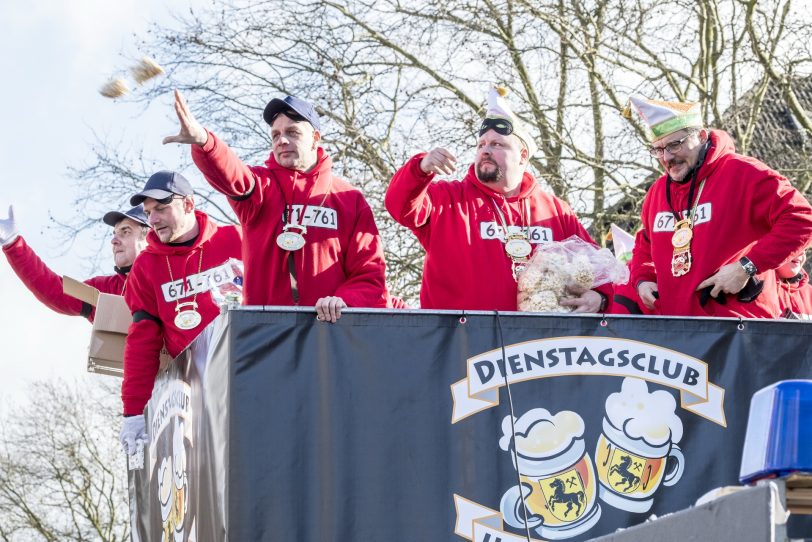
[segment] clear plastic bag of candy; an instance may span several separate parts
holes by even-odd
[[[561,299],[576,297],[586,291],[608,283],[622,284],[627,282],[629,277],[628,267],[616,259],[608,249],[598,247],[576,236],[572,236],[562,241],[542,244],[537,247],[524,270],[518,276],[518,310],[529,312],[571,312],[573,308],[560,305]]]
[[[243,261],[231,258],[220,266],[210,271],[209,278],[213,286],[211,290],[213,299],[218,306],[222,307],[230,305],[238,305],[242,303],[243,295]]]

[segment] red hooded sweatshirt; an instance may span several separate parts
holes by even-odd
[[[796,280],[790,279],[778,279],[778,290],[781,313],[785,317],[792,317],[804,320],[812,320],[812,287],[809,283],[809,276],[804,270]],[[790,311],[794,316],[789,316]]]
[[[172,358],[178,356],[192,341],[221,312],[210,292],[213,282],[209,279],[218,270],[227,266],[229,258],[239,259],[241,255],[241,232],[237,226],[218,226],[203,212],[195,211],[200,233],[189,246],[164,244],[152,230],[147,237],[148,247],[136,258],[129,277],[124,299],[133,314],[133,322],[129,327],[124,356],[124,379],[122,385],[122,397],[125,415],[140,415],[151,395],[155,377],[159,367],[159,355],[164,344]],[[180,329],[174,324],[177,304],[195,300],[198,305],[197,310],[202,317],[201,323],[192,329]]]
[[[359,190],[332,174],[332,159],[319,147],[316,167],[306,173],[282,167],[276,161],[272,153],[263,167],[247,167],[225,143],[210,132],[205,146],[192,145],[192,159],[211,185],[227,196],[244,229],[245,290],[243,302],[247,305],[294,305],[288,259],[289,254],[293,256],[300,305],[313,306],[320,297],[339,296],[351,307],[385,307],[387,303],[383,249],[371,209]],[[304,248],[292,252],[281,249],[276,241],[283,228],[290,205],[294,220],[307,226]]]
[[[692,266],[688,274],[675,278],[671,271],[674,217],[666,199],[666,176],[661,177],[651,187],[644,202],[642,212],[642,229],[637,236],[631,263],[632,283],[636,286],[642,281],[657,282],[660,297],[656,304],[663,315],[749,317],[776,318],[780,314],[774,270],[812,241],[812,209],[807,201],[785,178],[756,159],[735,154],[733,142],[727,133],[713,129],[710,133],[711,145],[698,172],[695,192],[699,192],[699,182],[706,180],[698,201],[691,242]],[[764,281],[764,289],[753,302],[739,302],[735,295],[727,295],[725,304],[710,300],[702,307],[697,286],[725,265],[737,261],[745,255],[756,265],[759,279]],[[671,199],[673,208],[683,215],[688,205],[690,182],[677,183],[671,182]]]
[[[432,182],[435,174],[426,174],[419,167],[425,152],[415,156],[396,172],[387,191],[385,200],[386,208],[396,221],[410,229],[417,237],[426,252],[420,297],[422,309],[449,309],[517,311],[517,284],[512,275],[512,264],[500,237],[501,223],[494,207],[498,205],[510,225],[531,226],[529,240],[534,244],[563,240],[573,235],[595,244],[566,202],[543,191],[530,173],[525,171],[518,196],[507,198],[477,180],[472,164],[463,180]],[[525,199],[529,201],[530,215],[526,224],[521,222]],[[611,285],[596,288],[611,300]]]
[[[18,236],[16,240],[2,248],[13,270],[25,285],[39,301],[57,313],[74,316],[84,316],[92,323],[95,315],[95,308],[87,303],[68,295],[63,292],[63,286],[62,277],[53,272],[26,243],[22,236]],[[123,295],[126,279],[126,270],[117,271],[116,274],[93,277],[83,281],[101,292],[116,295]]]

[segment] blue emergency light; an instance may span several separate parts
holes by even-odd
[[[812,380],[786,380],[767,386],[752,396],[743,453],[739,479],[742,484],[752,483],[762,478],[782,477],[793,472],[812,472]]]

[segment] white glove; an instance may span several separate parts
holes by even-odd
[[[131,455],[135,454],[139,446],[148,442],[146,431],[145,419],[143,415],[124,417],[120,434],[120,440],[124,451],[127,455]]]
[[[13,206],[10,204],[8,213],[9,215],[7,219],[0,219],[0,245],[5,246],[13,242],[18,236],[18,234],[14,218],[13,210]]]

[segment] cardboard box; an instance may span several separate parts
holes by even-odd
[[[132,321],[132,315],[124,300],[123,296],[101,293],[95,288],[63,275],[63,289],[65,293],[92,305],[96,308],[93,326],[91,333],[87,367],[89,372],[104,374],[123,377],[123,370],[124,348],[129,326]],[[161,367],[165,367],[172,359],[164,348],[161,353]]]

